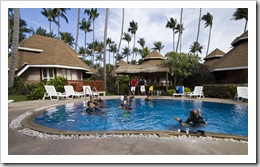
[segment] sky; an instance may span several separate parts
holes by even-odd
[[[171,18],[176,19],[179,24],[180,22],[180,14],[181,8],[125,8],[124,28],[124,32],[128,33],[129,24],[132,20],[138,23],[138,28],[136,34],[136,38],[135,47],[142,48],[137,42],[139,38],[144,38],[146,43],[145,45],[149,48],[154,48],[154,42],[160,41],[164,47],[160,52],[163,56],[172,50],[173,46],[173,36],[172,29],[166,28],[167,21]],[[226,53],[231,49],[231,42],[237,37],[241,35],[244,31],[245,20],[240,20],[236,21],[231,19],[237,8],[202,8],[201,17],[209,12],[213,17],[213,22],[209,52],[208,54],[217,48]],[[191,44],[196,40],[198,29],[198,21],[200,8],[183,8],[183,24],[185,29],[183,33],[182,42],[182,52],[189,53]],[[41,14],[42,8],[21,8],[20,13],[22,19],[26,21],[28,27],[32,27],[35,31],[40,26],[49,32],[49,23],[46,17]],[[122,8],[109,8],[109,14],[108,33],[107,37],[112,39],[118,46],[120,37],[122,20]],[[70,32],[76,40],[77,8],[70,8],[66,13],[68,20],[67,24],[64,19],[61,18],[61,23],[60,32]],[[105,8],[97,8],[99,15],[95,22],[95,39],[103,42],[104,38],[105,12]],[[209,27],[205,27],[205,21],[201,20],[200,27],[199,42],[204,48],[199,56],[203,59],[206,55],[209,32]],[[84,46],[84,31],[80,30],[79,33],[79,37],[78,46]],[[80,8],[80,21],[84,18],[88,19],[88,15],[84,14],[85,8]],[[93,36],[93,32],[89,32],[87,35],[87,43],[92,42]],[[56,23],[52,23],[52,30],[56,35],[58,30]],[[121,44],[121,49],[127,46],[127,42],[123,40]],[[133,36],[129,47],[132,48],[134,44],[134,39]],[[178,33],[175,36],[175,48],[177,45]]]

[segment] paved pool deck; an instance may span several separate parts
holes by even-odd
[[[157,138],[112,138],[66,139],[61,139],[39,138],[29,136],[18,131],[20,128],[8,128],[8,155],[248,155],[248,142],[231,142],[233,141],[223,139],[219,140],[203,138],[184,137],[184,138],[179,137],[173,138],[166,135],[161,135]],[[16,102],[8,104],[8,123],[10,124],[12,120],[29,111],[33,111],[36,109],[48,106],[84,101],[84,98],[80,99],[64,100],[55,101],[47,99],[45,100],[41,100],[21,102]],[[189,100],[195,100],[216,102],[246,105],[248,104],[245,102],[238,102],[233,100],[229,100],[206,98],[199,99],[193,98],[178,98],[163,96],[155,96],[152,98],[165,98]],[[102,99],[109,99],[120,98],[120,96],[101,96]],[[146,98],[143,96],[136,96],[136,98]],[[173,132],[174,135],[176,132]]]

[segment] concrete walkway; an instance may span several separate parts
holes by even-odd
[[[82,139],[49,139],[32,137],[19,132],[18,129],[14,129],[8,128],[8,154],[11,155],[248,155],[248,146],[247,142],[234,142],[227,140],[213,140],[207,139],[185,138],[172,138],[168,137],[150,138],[112,138]],[[85,99],[75,99],[71,100],[61,100],[57,101],[45,100],[18,102],[10,103],[8,106],[8,120],[9,124],[14,119],[28,111],[32,111],[38,108],[44,107],[56,104],[60,104],[60,105],[68,103],[83,101]],[[224,100],[203,98],[202,101],[211,101],[220,102],[237,103],[236,101],[230,100]],[[115,98],[119,98],[119,96],[106,96],[101,99]],[[247,105],[247,103],[238,103],[243,105]],[[159,97],[162,98],[173,98],[171,97]],[[138,98],[145,98],[143,97],[135,97]]]

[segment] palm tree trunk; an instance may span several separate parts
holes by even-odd
[[[92,54],[93,58],[92,56],[93,66],[94,64],[94,59],[95,61],[94,56],[94,50],[95,46],[94,48],[94,42],[95,38],[94,37],[95,37],[94,33],[95,35],[94,30],[94,18],[93,20],[93,38],[92,49]]]
[[[84,44],[84,60],[86,57],[86,33],[88,32],[85,31]]]
[[[180,40],[180,36],[182,31],[182,18],[183,12],[183,8],[181,8],[181,12],[180,21],[180,27],[178,39],[176,50],[177,53],[178,51],[179,44]]]
[[[49,21],[49,27],[50,37],[52,37],[51,25],[51,21]]]
[[[211,32],[212,26],[210,26],[209,34],[208,43],[206,54],[207,57],[208,53],[208,52],[210,44]]]
[[[175,33],[174,30],[176,29],[173,29],[173,52],[175,49]]]
[[[60,13],[58,16],[58,40],[60,37]]]
[[[105,22],[104,37],[104,78],[105,90],[106,88],[106,74],[107,76],[106,67],[106,48],[107,34],[108,24],[109,10],[110,9],[106,8],[106,17]]]
[[[78,39],[79,29],[80,15],[80,8],[78,8],[78,16],[77,23],[76,36],[75,46],[75,50],[77,53]]]
[[[199,17],[198,26],[198,30],[197,34],[196,43],[198,43],[199,36],[200,30],[201,14],[202,10],[200,7]],[[198,47],[197,49],[197,44],[195,47],[195,51],[197,51]]]
[[[19,35],[19,20],[20,10],[19,8],[15,8],[14,11],[14,27],[12,43],[12,55],[10,64],[10,68],[8,78],[8,88],[12,88],[14,84],[15,73],[16,63],[18,55],[18,51]]]
[[[118,55],[120,50],[122,39],[123,34],[124,20],[124,7],[122,10],[122,23],[121,30],[121,34],[119,42],[118,49],[116,55],[117,59],[116,57],[116,61],[118,61]],[[116,63],[115,64],[116,66]]]

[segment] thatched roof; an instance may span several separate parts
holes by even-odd
[[[248,69],[248,38],[247,38],[244,36],[248,33],[245,33],[240,36],[241,37],[243,38],[238,38],[235,40],[234,40],[236,44],[234,45],[235,47],[233,48],[220,59],[214,64],[210,68],[210,70],[211,72],[218,71],[237,70],[242,69]]]
[[[117,67],[114,69],[112,73],[115,75],[118,74],[135,74],[152,73],[156,73],[167,72],[170,70],[162,64],[162,61],[164,58],[160,53],[154,50],[144,58],[144,62],[140,65],[136,65],[124,63],[122,63]]]
[[[97,71],[96,70],[90,67],[80,59],[77,57],[79,56],[77,52],[76,52],[69,46],[61,40],[42,36],[38,35],[32,35],[32,36],[26,39],[19,44],[18,53],[18,57],[16,67],[19,70],[25,66],[42,67],[40,66],[49,67],[53,67],[83,70],[84,71],[90,73],[94,73]]]
[[[225,53],[219,49],[217,48],[214,50],[204,58],[204,60],[216,58],[220,58],[223,57],[223,56]]]

